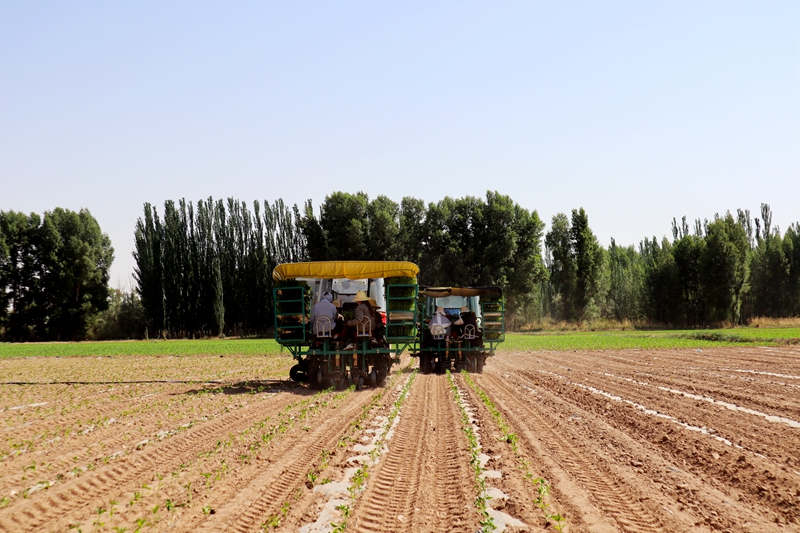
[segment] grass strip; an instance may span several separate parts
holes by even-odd
[[[586,350],[659,349],[689,349],[743,346],[774,346],[800,343],[800,328],[735,328],[716,330],[663,330],[548,332],[526,333],[507,333],[505,342],[498,346],[498,351],[546,350],[551,351]]]
[[[529,461],[521,454],[517,445],[518,437],[511,429],[504,417],[490,398],[472,379],[466,371],[462,370],[462,375],[467,384],[476,393],[491,415],[503,435],[502,439],[509,445],[520,467],[524,472],[525,476],[533,485],[537,492],[537,497],[533,502],[541,509],[546,526],[552,520],[557,531],[562,531],[566,524],[563,517],[558,513],[552,514],[549,509],[550,505],[546,500],[550,493],[550,483],[542,477],[536,477],[531,473]]]
[[[455,401],[459,408],[461,413],[461,421],[462,429],[466,436],[469,444],[470,452],[470,464],[473,469],[474,475],[474,481],[477,491],[476,498],[474,504],[478,511],[481,517],[480,523],[482,533],[489,533],[495,531],[496,527],[493,520],[488,512],[488,507],[487,503],[489,498],[483,475],[483,469],[479,456],[481,449],[467,411],[462,401],[459,389],[449,370],[446,373],[450,388],[453,393]]]
[[[288,355],[274,339],[217,339],[183,340],[107,341],[32,343],[0,343],[0,358],[28,357],[115,356],[176,356],[209,355],[275,355],[283,353]]]

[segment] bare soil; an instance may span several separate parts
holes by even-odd
[[[0,360],[0,531],[285,531],[322,532],[344,523],[348,531],[381,532],[478,531],[480,493],[458,401],[468,410],[480,447],[480,462],[495,526],[512,531],[554,531],[552,515],[560,514],[570,532],[800,531],[800,348],[792,347],[691,350],[502,353],[488,360],[484,373],[470,376],[507,422],[516,439],[517,454],[482,399],[461,376],[454,376],[461,400],[453,394],[446,375],[411,375],[416,362],[405,358],[382,387],[357,391],[315,391],[285,380],[291,362],[287,356],[194,357],[39,358]],[[540,500],[536,478],[545,478],[551,492]]]

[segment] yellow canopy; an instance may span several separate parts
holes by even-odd
[[[409,277],[414,278],[419,274],[419,268],[415,263],[399,261],[323,261],[319,262],[307,262],[280,264],[273,271],[273,279],[277,281],[300,278],[323,279],[335,279],[346,278],[351,280],[369,278]]]
[[[429,297],[434,297],[438,298],[452,296],[459,296],[468,297],[493,295],[502,296],[502,288],[493,286],[491,287],[471,287],[467,288],[447,287],[420,287],[419,293],[424,296]]]

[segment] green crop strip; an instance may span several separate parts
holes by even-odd
[[[488,511],[488,507],[487,503],[489,498],[486,488],[483,473],[483,468],[478,456],[481,450],[477,440],[477,436],[474,431],[466,409],[461,399],[458,388],[449,370],[446,373],[448,381],[456,403],[460,409],[462,430],[466,434],[470,449],[470,464],[473,468],[475,480],[474,480],[477,490],[477,495],[474,504],[481,516],[480,524],[482,533],[489,533],[495,530],[496,526]]]
[[[399,413],[417,373],[416,369],[412,371],[409,378],[404,385],[398,397],[394,402],[391,410],[383,427],[383,431],[374,443],[374,448],[369,452],[370,458],[369,463],[365,461],[362,465],[353,475],[352,480],[348,488],[351,503],[338,506],[337,509],[341,512],[343,520],[338,523],[331,523],[334,533],[340,533],[346,531],[349,518],[358,496],[365,487],[369,473],[369,465],[374,463],[381,454],[381,450],[385,442],[386,437]]]
[[[552,520],[557,531],[562,531],[565,526],[564,519],[559,513],[554,514],[550,512],[550,505],[546,500],[550,493],[550,483],[542,477],[535,477],[530,471],[529,461],[521,454],[517,445],[518,437],[511,429],[504,417],[490,398],[471,378],[467,372],[462,370],[462,376],[468,385],[478,396],[489,412],[503,435],[501,439],[509,445],[520,467],[524,472],[525,478],[532,483],[537,492],[537,496],[533,503],[542,510],[545,526]]]

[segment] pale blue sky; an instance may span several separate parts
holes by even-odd
[[[127,286],[132,268],[133,227],[145,201],[161,206],[165,199],[218,197],[319,203],[334,190],[386,195],[397,201],[408,194],[429,201],[499,190],[549,222],[553,214],[583,206],[601,243],[637,244],[643,237],[669,235],[672,216],[705,217],[739,207],[757,212],[761,202],[771,203],[780,228],[800,219],[800,2],[783,2],[360,2],[20,2],[0,1],[0,209],[41,212],[55,207],[90,208],[117,249],[111,284]]]

